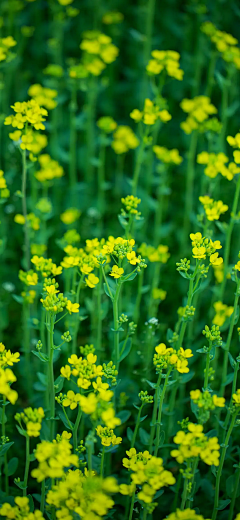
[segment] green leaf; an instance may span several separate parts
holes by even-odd
[[[63,423],[65,427],[69,430],[73,429],[74,425],[69,419],[69,424],[63,412],[61,411],[58,412],[59,417]]]
[[[48,362],[49,361],[49,357],[47,355],[34,350],[31,350],[32,353],[42,361],[44,362]]]
[[[129,282],[133,280],[137,275],[137,272],[135,272],[131,273],[130,275],[128,275],[121,277],[121,281],[124,282]]]
[[[46,387],[47,385],[47,378],[46,374],[39,372],[37,372],[37,375],[39,379],[42,384],[42,385]]]
[[[4,410],[4,418],[3,415],[3,409],[4,408],[0,407],[0,424],[2,424],[2,417],[4,420],[4,425],[7,421],[7,418]]]
[[[30,454],[29,458],[32,463],[35,459],[36,460],[35,454],[33,453],[31,454]]]
[[[182,376],[181,375],[180,382],[181,384],[185,384],[193,379],[193,378],[195,374],[195,372],[193,371],[189,371],[189,373],[185,374]]]
[[[17,430],[18,430],[21,435],[27,437],[27,435],[26,431],[22,429],[19,425],[16,425]]]
[[[156,389],[156,385],[157,387],[156,383],[146,380],[146,381],[149,385],[151,388]]]
[[[10,459],[8,463],[8,476],[12,476],[15,472],[17,470],[18,464],[18,458],[16,457],[14,457]]]
[[[121,421],[121,424],[126,423],[130,416],[131,416],[131,412],[128,410],[124,410],[120,411],[117,415],[118,419],[119,417]]]
[[[123,229],[126,229],[127,225],[128,227],[128,222],[122,215],[118,215],[118,218],[119,222]]]
[[[111,296],[108,290],[107,284],[105,283],[103,284],[104,290],[105,292],[108,297],[112,300],[114,295],[116,291],[116,288],[114,293],[111,287],[110,289],[112,294]]]
[[[129,426],[127,429],[127,437],[130,443],[132,440],[133,436],[133,432],[131,428]]]
[[[230,363],[233,369],[235,368],[236,364],[236,362],[230,352],[228,352],[228,356],[230,361]]]
[[[128,354],[130,353],[132,345],[132,339],[130,338],[129,337],[126,343],[123,352],[122,349],[125,342],[125,340],[120,343],[119,347],[120,351],[120,355],[119,362],[120,362],[127,357]]]
[[[234,373],[233,372],[229,374],[228,375],[226,379],[226,381],[223,386],[226,386],[232,382],[234,377]]]
[[[55,392],[55,394],[59,393],[62,390],[64,382],[64,378],[60,375],[54,382]]]
[[[9,442],[5,444],[0,447],[0,457],[2,457],[6,452],[7,454],[7,452],[14,443],[15,442]]]
[[[148,414],[140,418],[140,422],[143,422],[148,416]]]
[[[143,428],[139,428],[139,436],[141,441],[143,445],[149,445],[150,434],[145,430]]]
[[[219,503],[219,507],[216,509],[220,511],[226,508],[231,502],[231,500],[230,499],[226,499],[224,500],[220,500]]]
[[[22,296],[13,294],[12,296],[15,301],[20,304],[24,303],[23,302],[23,298]]]

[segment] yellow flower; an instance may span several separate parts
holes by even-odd
[[[97,403],[98,401],[96,395],[93,393],[91,393],[87,395],[89,396],[84,396],[79,394],[80,400],[79,398],[79,403],[82,410],[85,414],[90,414],[94,413],[97,407]]]
[[[115,264],[112,268],[112,270],[109,274],[116,279],[120,278],[123,274],[124,273],[124,269],[122,268],[120,268],[116,265]]]
[[[115,416],[115,412],[113,408],[110,407],[102,413],[101,418],[108,428],[112,428],[113,429],[117,426],[121,424],[121,420]]]
[[[66,308],[68,311],[70,315],[72,312],[75,313],[79,312],[79,307],[81,306],[77,303],[72,303],[69,299],[67,302]]]
[[[94,288],[99,282],[99,278],[92,273],[90,274],[89,274],[88,278],[85,279],[86,283],[90,288]]]

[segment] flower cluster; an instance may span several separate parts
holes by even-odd
[[[179,154],[179,151],[176,149],[170,149],[170,150],[162,146],[156,145],[154,147],[153,145],[153,150],[157,158],[161,161],[166,164],[173,164],[180,165],[183,159]]]
[[[129,150],[137,148],[139,146],[140,142],[139,140],[133,131],[129,126],[124,125],[120,125],[116,130],[113,135],[113,140],[111,144],[111,146],[116,154],[119,155],[123,154],[129,151]]]
[[[166,245],[161,244],[155,248],[152,246],[148,245],[144,243],[139,247],[138,251],[152,263],[157,262],[163,263],[163,264],[167,263],[168,260],[170,256],[169,249],[170,248]]]
[[[180,105],[183,111],[189,114],[185,122],[182,122],[180,126],[186,134],[191,134],[193,130],[200,129],[202,123],[208,119],[210,115],[217,113],[216,107],[211,103],[210,98],[203,96],[198,96],[192,99],[183,99]]]
[[[35,172],[35,177],[39,182],[44,183],[48,181],[51,181],[56,178],[60,178],[64,175],[64,171],[61,165],[55,160],[51,159],[51,157],[47,154],[41,154],[38,158],[39,166],[40,164],[40,169]]]
[[[233,394],[232,399],[234,407],[237,409],[240,407],[240,389],[238,389],[237,388],[236,393]]]
[[[211,40],[215,44],[216,48],[221,54],[222,58],[229,63],[233,63],[237,69],[240,69],[240,49],[236,45],[238,44],[238,40],[230,34],[223,31],[218,30],[214,24],[209,21],[202,23],[201,29]]]
[[[14,374],[11,369],[7,368],[6,369],[0,368],[0,394],[1,394],[10,401],[11,404],[15,404],[16,400],[18,399],[18,395],[16,391],[11,389],[11,384],[17,380],[16,376]]]
[[[121,485],[120,491],[124,494],[131,494],[136,486],[142,486],[138,494],[138,499],[142,501],[147,505],[152,503],[154,496],[158,490],[165,486],[173,485],[176,481],[171,472],[164,469],[162,459],[151,455],[148,451],[137,453],[135,447],[126,452],[128,458],[123,458],[123,466],[127,468],[132,472],[131,475],[132,484],[135,484],[133,489],[130,485],[128,491],[126,485]]]
[[[9,197],[10,193],[9,189],[7,187],[6,179],[5,179],[3,170],[0,170],[0,197],[4,199]]]
[[[39,106],[43,106],[44,107],[48,110],[50,110],[54,109],[57,105],[57,103],[55,99],[57,96],[57,91],[53,89],[44,87],[39,84],[32,84],[28,91],[28,95],[37,102]]]
[[[211,198],[208,196],[201,196],[200,195],[199,200],[203,206],[206,216],[209,221],[219,220],[220,216],[227,211],[228,211],[228,206],[225,204],[220,200],[219,201],[215,201]]]
[[[193,356],[191,349],[184,350],[182,347],[177,351],[171,347],[168,349],[164,343],[161,343],[155,347],[156,354],[155,352],[153,359],[153,363],[156,368],[157,373],[161,372],[164,369],[174,368],[180,373],[189,373],[188,363],[187,359]]]
[[[63,212],[60,216],[61,221],[66,225],[69,225],[77,221],[79,218],[81,214],[81,213],[77,208],[71,207],[73,208],[69,208]]]
[[[17,497],[13,498],[16,505],[13,506],[8,503],[3,503],[0,509],[0,515],[6,518],[11,519],[38,520],[45,520],[41,511],[37,509],[32,512],[30,508],[29,499],[28,497]]]
[[[59,478],[63,477],[65,473],[63,469],[73,466],[78,466],[78,456],[71,453],[72,447],[68,439],[61,438],[59,442],[55,441],[51,442],[44,440],[37,445],[35,452],[35,456],[39,464],[38,467],[32,470],[31,475],[36,478],[38,482],[42,482],[46,478]]]
[[[200,408],[201,408],[206,411],[209,410],[213,410],[217,407],[223,408],[225,405],[225,399],[221,397],[219,397],[215,394],[211,395],[209,391],[206,391],[202,392],[198,389],[196,390],[192,390],[190,393],[191,400]]]
[[[121,201],[124,206],[125,206],[125,209],[121,211],[124,216],[127,214],[136,215],[134,216],[142,214],[138,211],[138,206],[141,202],[141,199],[132,195],[129,195],[124,198],[121,198]]]
[[[17,413],[15,416],[16,421],[19,423],[21,429],[23,429],[22,425],[22,421],[26,426],[26,432],[29,437],[36,437],[40,436],[42,421],[45,415],[42,407],[36,408],[34,409],[30,407],[25,409],[21,413]]]
[[[104,446],[109,446],[114,445],[112,446],[118,445],[122,442],[122,438],[121,437],[117,437],[114,433],[113,430],[107,427],[103,427],[100,425],[98,425],[96,429],[96,432],[98,436],[99,436],[101,440],[101,444]]]
[[[192,242],[192,250],[193,258],[198,259],[204,259],[208,256],[211,265],[216,266],[220,265],[224,260],[218,256],[216,250],[222,248],[220,241],[214,241],[214,242],[210,239],[203,237],[201,233],[198,232],[194,234],[190,233],[190,238]]]
[[[220,448],[217,437],[207,437],[203,432],[203,426],[191,423],[189,423],[187,432],[179,430],[174,438],[174,443],[178,445],[178,449],[171,450],[171,456],[175,458],[180,464],[189,459],[199,457],[208,465],[212,465],[219,466]]]
[[[140,122],[141,121],[146,125],[153,125],[159,120],[163,122],[168,122],[172,117],[166,109],[160,110],[159,106],[149,99],[145,99],[143,111],[138,110],[140,109],[135,109],[130,113],[130,117],[136,122]]]
[[[228,157],[222,152],[217,154],[213,153],[209,153],[204,151],[197,155],[197,162],[200,164],[204,164],[208,165],[204,169],[204,174],[210,178],[215,178],[219,173],[228,180],[231,181],[234,177],[234,176],[240,172],[240,168],[234,162],[230,162],[227,167],[226,164],[228,161]]]
[[[70,520],[76,516],[80,517],[84,520],[92,519],[97,520],[107,515],[109,510],[113,508],[114,502],[110,495],[114,493],[118,492],[118,486],[116,480],[112,477],[108,477],[104,479],[96,476],[92,472],[84,474],[79,470],[71,470],[47,493],[47,504],[52,505],[58,509],[57,514],[57,518],[66,518]]]
[[[226,319],[232,315],[234,309],[232,306],[228,306],[220,301],[218,301],[213,304],[213,306],[215,311],[215,315],[213,319],[213,324],[218,325],[220,328],[225,323]]]
[[[31,261],[35,267],[37,271],[41,272],[43,277],[46,278],[50,275],[56,276],[62,273],[62,268],[60,265],[59,267],[54,263],[53,262],[51,258],[49,259],[43,258],[45,257],[40,257],[36,255],[34,255],[31,259]]]
[[[7,36],[9,37],[1,38],[0,39],[0,62],[3,61],[10,59],[11,53],[10,49],[16,45],[17,43],[13,38],[12,36]]]
[[[108,36],[104,34],[97,31],[88,31],[84,33],[84,38],[80,45],[80,49],[84,51],[82,63],[83,67],[83,75],[85,70],[85,74],[91,74],[95,76],[100,75],[102,71],[106,68],[106,65],[111,63],[115,61],[119,53],[118,48],[112,43],[112,39]]]
[[[13,353],[9,350],[7,350],[5,346],[1,341],[0,346],[0,368],[5,368],[9,366],[13,366],[14,363],[18,363],[20,360],[20,353],[18,352]]]
[[[112,132],[117,129],[117,124],[112,117],[108,116],[103,116],[97,121],[97,125],[104,133],[108,134]]]
[[[165,51],[161,50],[154,50],[150,53],[153,59],[150,59],[147,65],[146,69],[149,75],[157,75],[166,70],[166,74],[178,80],[183,80],[184,71],[180,67],[179,63],[180,55],[178,52],[169,50]]]
[[[32,127],[37,130],[45,130],[45,127],[43,123],[46,120],[44,116],[47,116],[48,114],[47,110],[39,106],[39,105],[33,98],[27,102],[17,102],[10,107],[14,109],[15,115],[11,115],[6,118],[4,122],[5,125],[10,125],[14,128],[16,128],[20,130],[24,129],[26,125],[30,125]]]
[[[163,520],[204,520],[203,516],[196,513],[196,511],[188,508],[183,510],[178,509],[173,513],[172,513],[166,518]]]

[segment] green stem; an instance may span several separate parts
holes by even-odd
[[[51,442],[54,438],[55,432],[55,399],[54,376],[53,362],[54,346],[53,338],[54,332],[54,318],[52,314],[50,315],[49,332],[49,370],[48,387],[50,406],[50,438]]]
[[[106,139],[104,134],[100,135],[100,147],[99,156],[98,177],[98,205],[101,216],[102,218],[104,214],[105,204],[105,189],[104,185],[105,181],[105,162],[106,148],[105,139]]]
[[[169,376],[172,370],[172,367],[170,367],[167,372],[165,380],[160,399],[158,414],[157,424],[156,429],[156,436],[155,445],[154,456],[156,456],[157,458],[158,452],[160,439],[161,425],[162,410],[163,404],[164,399],[168,383]]]
[[[30,268],[30,247],[29,234],[27,218],[27,212],[26,191],[27,170],[26,159],[26,150],[22,151],[22,186],[21,190],[22,194],[22,212],[25,220],[24,221],[24,261],[26,269],[29,270]]]
[[[237,384],[237,379],[239,367],[239,362],[235,362],[234,370],[234,374],[232,386],[231,396],[236,392]],[[231,413],[230,411],[232,404],[232,397],[231,397],[231,401],[228,410],[227,415],[225,419],[223,428],[225,432],[228,426]]]
[[[233,414],[232,419],[229,428],[224,441],[224,444],[221,455],[216,479],[215,495],[214,502],[214,507],[212,516],[212,520],[216,520],[219,504],[219,500],[220,482],[224,463],[229,440],[233,429],[235,424],[236,417],[238,412],[238,410]]]
[[[76,453],[76,450],[78,446],[78,430],[82,415],[82,411],[80,406],[78,406],[78,411],[76,420],[74,425],[73,432],[73,442],[74,450]]]
[[[188,479],[186,475],[185,474],[184,481],[184,485],[181,504],[180,510],[184,510],[186,501],[188,496]],[[187,464],[187,473],[189,473],[191,462],[190,463],[188,459]]]
[[[210,363],[210,355],[211,347],[211,343],[210,341],[208,353],[207,354],[206,365],[204,379],[204,389],[206,390],[208,386],[209,373]]]
[[[101,304],[102,286],[103,276],[102,269],[100,269],[99,272],[99,281],[97,289],[97,333],[96,350],[99,356],[100,354],[101,356],[102,342],[102,311]]]
[[[134,492],[133,496],[132,496],[130,509],[129,514],[128,520],[132,520],[134,506],[135,500],[136,492]]]
[[[188,159],[186,175],[186,184],[185,201],[184,218],[183,223],[182,246],[182,250],[185,255],[185,250],[187,249],[188,239],[190,230],[191,220],[191,216],[193,208],[193,197],[194,179],[195,167],[194,169],[196,151],[197,147],[198,138],[198,134],[197,130],[194,130],[191,135],[189,151],[188,155]]]
[[[156,423],[157,413],[158,402],[159,390],[160,383],[161,381],[162,373],[160,372],[158,376],[158,378],[155,390],[154,399],[154,403],[152,416],[150,432],[149,445],[149,450],[150,454],[152,453],[153,443],[155,432]]]
[[[91,476],[92,468],[92,445],[93,444],[89,443],[87,448],[87,452],[88,466],[88,470]]]
[[[44,479],[41,484],[41,497],[40,510],[44,515],[45,499],[45,479]]]
[[[105,451],[105,447],[104,445],[102,449],[101,460],[100,475],[102,477],[104,477],[104,459]]]
[[[240,481],[240,467],[238,467],[235,473],[234,488],[233,493],[231,499],[230,508],[228,518],[228,520],[232,520],[234,512],[235,504],[238,492],[239,485]],[[236,512],[237,514],[237,511]]]
[[[8,496],[9,490],[8,469],[7,454],[7,453],[5,453],[4,456],[4,466],[5,484],[5,491]],[[5,420],[6,412],[5,414],[6,402],[6,398],[3,394],[2,418],[2,437],[6,437],[6,431]]]
[[[75,199],[74,194],[76,194],[75,186],[77,181],[77,163],[76,159],[77,141],[76,121],[77,99],[77,83],[74,79],[71,84],[71,91],[70,114],[70,148],[69,167],[70,185],[72,192],[72,198]]]
[[[86,139],[86,152],[85,175],[85,180],[89,187],[90,192],[93,190],[94,179],[93,175],[94,171],[94,167],[92,161],[94,154],[95,147],[94,130],[95,112],[97,92],[96,78],[91,76],[88,91],[87,116]]]
[[[147,4],[146,21],[145,38],[144,42],[143,57],[143,62],[144,72],[148,61],[150,59],[150,55],[152,44],[152,36],[154,21],[155,4],[155,0],[148,0]],[[148,77],[145,71],[143,89],[142,94],[143,100],[144,100],[147,94]]]
[[[80,323],[78,315],[76,316],[75,325],[75,329],[73,335],[73,340],[72,353],[75,354],[76,354],[77,346],[77,340]],[[82,277],[80,277],[76,293],[76,303],[79,303],[80,296],[80,292],[84,276],[83,272],[81,276]]]
[[[26,460],[25,467],[24,480],[23,484],[24,484],[23,492],[23,496],[25,496],[26,498],[27,492],[27,488],[29,471],[30,463],[30,438],[27,434],[26,439]]]
[[[199,457],[196,457],[193,464],[192,471],[192,477],[190,481],[190,486],[191,484],[190,491],[191,489],[190,494],[187,498],[187,502],[186,507],[192,509],[193,500],[194,496],[195,488],[195,475],[197,470],[199,459]]]
[[[143,138],[142,138],[139,149],[137,151],[136,161],[134,171],[132,185],[132,195],[136,196],[137,192],[138,183],[141,167],[143,160],[143,156],[145,148],[145,143]]]
[[[227,339],[226,345],[224,351],[224,357],[222,370],[221,375],[222,379],[221,380],[220,396],[223,397],[227,375],[228,363],[228,355],[230,348],[235,321],[235,319],[237,314],[239,295],[240,297],[239,290],[240,284],[240,280],[237,280],[237,285],[234,302],[234,308],[233,312],[231,316],[230,326]]]
[[[137,325],[139,318],[140,307],[142,296],[142,291],[144,276],[144,269],[142,269],[139,274],[138,279],[138,285],[137,296],[134,311],[133,320]]]
[[[227,229],[226,240],[224,254],[224,275],[222,283],[220,288],[220,292],[219,297],[222,302],[224,294],[227,278],[228,267],[229,261],[230,252],[231,240],[234,224],[237,211],[238,204],[240,191],[240,175],[239,175],[234,196],[233,204],[231,213],[231,217],[230,222]]]
[[[214,74],[216,63],[217,57],[217,53],[216,51],[212,51],[211,56],[211,60],[210,58],[209,64],[207,78],[207,83],[205,95],[209,97],[211,97],[212,90],[214,82]]]
[[[118,328],[119,330],[118,315],[118,300],[121,288],[121,284],[117,284],[117,287],[116,292],[113,299],[113,310],[114,330],[114,355],[116,367],[117,371],[119,367],[119,333]]]
[[[133,436],[131,443],[131,448],[134,448],[137,435],[140,423],[142,409],[144,405],[143,402],[139,409],[137,417],[137,419],[134,431]]]

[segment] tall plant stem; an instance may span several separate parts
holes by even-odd
[[[150,55],[152,44],[153,22],[154,22],[155,0],[148,0],[147,5],[146,19],[145,32],[145,36],[143,54],[143,62],[144,72],[147,65],[148,60],[150,59]],[[147,94],[148,77],[147,76],[145,72],[142,94],[142,101],[144,100]]]
[[[194,165],[197,146],[198,138],[198,134],[197,130],[194,130],[191,135],[190,142],[188,157],[187,169],[186,176],[186,184],[184,218],[183,223],[182,246],[182,254],[186,254],[185,249],[186,251],[190,229],[191,221],[191,216],[193,208],[193,199],[194,191],[193,193],[194,183],[194,174],[195,170]]]
[[[25,150],[23,151],[22,152],[22,185],[21,189],[22,195],[22,211],[24,218],[24,261],[25,267],[28,271],[30,268],[30,249],[29,232],[27,218],[27,212],[26,191],[27,172],[26,157],[26,150]]]
[[[237,411],[233,414],[232,419],[229,428],[224,441],[224,446],[223,446],[219,464],[217,474],[216,481],[215,494],[214,503],[214,507],[212,516],[212,520],[216,520],[219,504],[219,500],[220,482],[224,463],[229,440],[233,429],[234,427],[236,418],[238,411]]]
[[[76,119],[77,101],[77,83],[73,80],[71,87],[71,91],[70,114],[70,148],[69,167],[70,185],[72,193],[71,195],[74,202],[76,198],[76,189],[74,189],[77,181],[77,163],[76,159],[77,143]]]
[[[102,286],[103,274],[101,268],[99,271],[99,281],[97,289],[97,336],[96,349],[97,353],[101,356],[102,341],[102,313],[101,302]]]
[[[133,177],[132,186],[132,195],[136,196],[137,192],[139,177],[143,160],[143,156],[145,148],[145,144],[143,138],[142,139],[140,145],[140,146],[137,151],[136,160]]]
[[[228,363],[228,353],[229,353],[232,336],[235,323],[235,319],[237,314],[238,303],[240,294],[239,295],[240,283],[240,279],[237,283],[237,284],[234,302],[234,308],[233,312],[231,316],[230,326],[228,334],[227,340],[224,351],[224,356],[222,370],[221,374],[222,374],[221,384],[220,391],[220,396],[223,397],[227,375]]]
[[[75,323],[75,327],[73,335],[73,344],[72,353],[75,354],[76,354],[77,346],[77,340],[80,322],[77,315]],[[76,294],[76,303],[79,303],[81,287],[83,281],[84,275],[83,273],[82,273],[79,280],[77,289]]]
[[[102,450],[101,459],[100,474],[101,477],[105,476],[104,475],[104,462],[105,450],[105,446],[103,446]]]
[[[141,415],[142,409],[144,405],[143,402],[139,409],[137,417],[137,419],[133,435],[131,443],[131,448],[134,448],[137,435],[140,423],[141,417]]]
[[[25,467],[24,480],[23,485],[24,483],[23,492],[23,496],[25,496],[26,498],[27,492],[27,488],[29,471],[30,463],[30,438],[27,434],[26,436],[26,458]]]
[[[154,403],[152,416],[150,433],[149,444],[149,451],[152,455],[153,443],[155,432],[156,425],[157,411],[159,394],[159,389],[162,375],[161,371],[158,376],[158,378],[155,390],[154,399]]]
[[[239,486],[240,480],[240,466],[239,466],[236,471],[235,475],[234,488],[233,494],[231,498],[230,508],[228,518],[228,520],[232,520],[234,512],[235,504],[238,493]]]
[[[98,177],[98,205],[101,216],[101,231],[102,229],[104,212],[105,208],[105,185],[104,187],[105,179],[105,161],[106,151],[105,136],[104,134],[100,136],[100,147],[99,156]]]
[[[118,315],[119,317],[118,310],[118,301],[121,288],[121,284],[118,284],[117,287],[116,292],[114,296],[112,304],[113,304],[113,309],[114,329],[114,356],[115,360],[116,368],[118,371],[119,365],[119,330]]]
[[[232,209],[230,222],[227,229],[225,246],[224,253],[224,275],[223,280],[221,284],[219,297],[222,302],[223,300],[226,285],[228,268],[230,253],[231,241],[234,224],[235,220],[235,216],[237,212],[237,209],[239,200],[240,188],[240,175],[239,175],[235,191]]]
[[[158,453],[160,437],[161,427],[162,410],[163,404],[164,399],[168,383],[169,376],[171,372],[172,368],[173,367],[170,367],[166,375],[165,380],[162,391],[160,399],[158,414],[156,430],[156,436],[155,445],[154,456],[156,456],[157,458]]]
[[[44,515],[45,499],[45,479],[44,479],[41,484],[41,499],[40,506],[40,510]]]
[[[54,317],[51,313],[50,315],[49,326],[49,356],[48,354],[49,359],[48,364],[49,362],[48,381],[48,387],[47,391],[49,392],[50,410],[50,438],[51,442],[54,438],[55,428],[55,399],[54,376],[53,362],[54,346],[53,338],[54,332]]]
[[[90,80],[88,91],[87,112],[86,140],[86,151],[85,174],[85,181],[88,185],[89,193],[92,193],[93,188],[94,184],[94,179],[93,175],[94,171],[94,168],[92,160],[94,156],[95,144],[94,133],[94,129],[95,113],[96,105],[97,91],[96,78],[92,77]]]
[[[80,406],[78,406],[78,411],[76,421],[73,428],[73,442],[74,450],[76,453],[76,451],[78,444],[78,430],[82,415],[82,411]]]
[[[4,453],[4,468],[5,486],[5,490],[7,496],[9,492],[9,485],[8,472],[8,468],[7,453]],[[5,412],[6,404],[6,398],[7,397],[3,396],[2,415],[1,419],[2,423],[2,437],[4,438],[6,435],[6,427],[5,425],[6,421],[5,420],[6,416]]]

